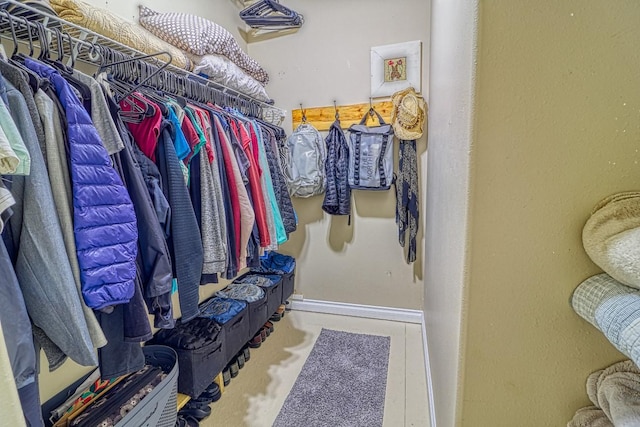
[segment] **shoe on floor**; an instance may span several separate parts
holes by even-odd
[[[270,318],[271,321],[280,321],[284,316],[285,311],[285,307],[284,305],[280,305],[276,311]]]
[[[236,357],[239,369],[241,369],[244,367],[245,363],[244,353],[241,350]]]
[[[249,345],[246,345],[243,349],[244,356],[245,358],[245,363],[249,361],[251,356],[250,352],[250,348]]]
[[[268,321],[263,325],[269,329],[270,333],[273,333],[275,329],[273,323],[270,321]]]
[[[231,378],[236,378],[239,373],[239,368],[238,363],[236,358],[234,358],[230,364],[229,366],[230,370]]]
[[[249,342],[248,344],[250,348],[258,348],[261,346],[262,342],[262,337],[260,333],[257,333]]]
[[[222,375],[223,373],[223,382],[224,386],[228,386],[231,380],[230,368],[228,366],[223,370]]]
[[[200,421],[207,417],[211,414],[211,409],[209,405],[201,404],[194,402],[189,401],[184,408],[180,410],[178,414],[186,418],[186,417],[190,416]]]
[[[222,393],[217,383],[212,382],[202,394],[195,399],[197,401],[208,401],[208,403],[212,403],[218,401],[221,397]]]
[[[176,427],[199,427],[199,421],[195,418],[191,416],[187,416],[181,415],[179,414],[177,418],[176,425]]]

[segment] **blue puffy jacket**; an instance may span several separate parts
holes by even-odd
[[[54,68],[27,58],[24,64],[52,83],[66,114],[74,213],[74,231],[81,274],[82,293],[87,306],[96,309],[129,302],[134,293],[134,281],[136,274],[137,241],[138,237],[135,211],[128,192],[114,168],[90,117],[67,82]]]

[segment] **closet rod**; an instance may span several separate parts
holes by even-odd
[[[14,19],[16,35],[21,42],[28,43],[28,30],[35,31],[35,22],[42,22],[47,29],[50,50],[56,53],[57,46],[52,37],[54,30],[61,31],[70,35],[76,47],[73,52],[75,59],[96,66],[99,60],[92,56],[96,50],[90,48],[95,45],[103,46],[132,57],[144,56],[144,53],[116,41],[108,37],[62,19],[57,16],[49,14],[16,0],[1,0],[0,9],[7,10]],[[193,73],[170,64],[167,69],[177,74],[181,74],[202,84],[232,96],[258,105],[263,110],[274,110],[284,116],[285,111],[271,104],[260,101],[223,85],[219,84]],[[0,15],[0,38],[12,41],[12,36],[7,16]],[[158,60],[150,59],[147,61],[161,67],[167,58],[160,56]],[[25,27],[25,22],[22,17],[26,18],[29,28]],[[12,6],[18,13],[8,9]],[[33,37],[35,43],[38,37]]]

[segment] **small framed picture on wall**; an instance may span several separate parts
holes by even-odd
[[[405,89],[410,86],[414,88],[418,94],[421,90],[421,41],[413,41],[409,42],[371,47],[371,97],[387,97],[398,91]]]

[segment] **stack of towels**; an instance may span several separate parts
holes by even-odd
[[[640,363],[640,192],[626,192],[610,196],[597,204],[583,230],[583,243],[588,256],[606,272],[589,278],[580,284],[573,293],[571,303],[576,313],[600,330],[617,349],[631,359],[592,374],[587,381],[587,389],[590,399],[595,406],[584,408],[577,412],[569,427],[640,426],[640,372],[637,367]]]
[[[632,361],[628,360],[613,365],[605,369],[592,373],[587,380],[587,393],[594,406],[585,407],[577,411],[572,420],[568,423],[568,427],[635,427],[640,426],[640,370]]]

